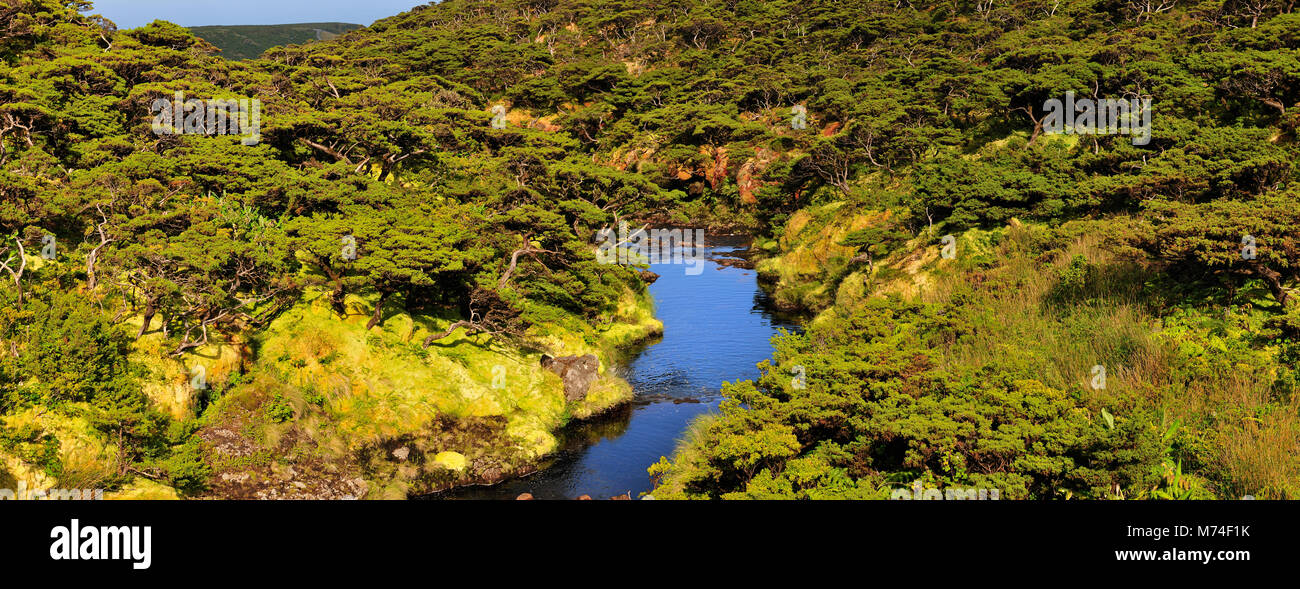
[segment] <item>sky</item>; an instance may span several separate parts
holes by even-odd
[[[429,0],[220,0],[216,1],[172,0],[92,0],[95,6],[87,13],[103,15],[123,29],[139,27],[158,19],[170,21],[183,26],[224,25],[280,24],[312,22],[345,22],[369,26],[373,21],[407,11]]]

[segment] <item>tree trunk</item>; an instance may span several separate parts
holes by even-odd
[[[425,339],[422,345],[426,348],[432,344],[433,342],[444,338],[452,334],[457,328],[478,329],[470,321],[460,320],[453,323],[441,334],[432,334]]]
[[[138,338],[142,337],[148,330],[148,329],[156,312],[155,300],[151,299],[146,303],[146,308],[144,312],[142,325],[136,336]]]
[[[391,292],[384,292],[376,303],[375,305],[373,314],[366,326],[366,330],[368,331],[380,323],[382,316],[382,312],[384,305],[391,294]]]
[[[1256,274],[1262,278],[1268,286],[1273,296],[1282,306],[1285,309],[1289,300],[1289,294],[1282,284],[1282,275],[1276,271],[1263,265],[1260,265],[1255,268]]]
[[[1285,116],[1286,114],[1286,109],[1285,104],[1278,100],[1266,97],[1259,99],[1261,102],[1278,110],[1280,115]]]
[[[345,315],[346,311],[345,300],[345,291],[340,272],[336,271],[327,261],[318,258],[319,265],[329,278],[333,286],[330,296],[331,306],[335,312],[341,316]]]

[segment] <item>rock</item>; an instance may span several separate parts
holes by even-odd
[[[582,356],[572,356],[552,357],[544,355],[541,362],[543,367],[555,373],[563,379],[566,401],[577,401],[583,399],[599,375],[599,360],[593,353]]]
[[[248,480],[251,476],[247,473],[233,473],[227,472],[220,475],[220,479],[224,482],[237,483],[242,483]]]
[[[609,499],[613,500],[631,500],[630,493],[630,492],[627,493],[622,495],[614,496]]]
[[[408,457],[410,453],[410,448],[403,446],[393,451],[392,454],[394,457],[400,461],[405,461]]]
[[[749,158],[738,168],[736,176],[736,185],[742,202],[748,204],[758,204],[756,193],[764,184],[761,180],[761,176],[768,166],[778,155],[776,151],[762,147],[757,147],[754,153],[754,157]]]
[[[589,496],[590,495],[585,494],[584,494],[577,497],[576,500],[585,501],[589,501],[593,499]]]
[[[706,163],[705,168],[705,175],[710,186],[714,191],[718,190],[722,183],[728,176],[727,171],[729,167],[729,157],[727,147],[707,146],[702,146],[700,151],[702,155],[712,160],[712,166]]]
[[[659,279],[660,275],[651,271],[647,270],[641,270],[637,272],[639,277],[646,285],[652,284]]]
[[[550,133],[558,132],[564,128],[553,123],[549,117],[540,117],[530,121],[528,125],[529,128],[538,129]]]
[[[518,500],[534,500],[534,498],[532,494],[528,493],[522,493],[515,499]]]

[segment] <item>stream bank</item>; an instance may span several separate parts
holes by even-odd
[[[758,363],[772,356],[771,338],[782,329],[797,330],[793,318],[776,314],[770,300],[759,286],[756,271],[746,267],[743,256],[750,240],[743,236],[710,236],[704,272],[690,276],[681,264],[655,264],[649,269],[660,276],[650,287],[657,317],[664,323],[663,335],[630,351],[617,373],[634,388],[634,401],[595,418],[571,424],[559,434],[560,449],[545,460],[535,474],[490,486],[456,488],[433,496],[440,499],[513,499],[525,492],[538,499],[573,499],[586,494],[600,500],[629,493],[635,499],[651,487],[646,469],[662,456],[671,456],[688,425],[699,416],[716,410],[722,398],[720,390],[722,383],[759,377]]]

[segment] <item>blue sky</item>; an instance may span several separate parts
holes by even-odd
[[[156,19],[167,20],[183,26],[267,24],[282,24],[312,22],[344,22],[370,25],[373,21],[407,11],[429,0],[220,0],[211,2],[190,0],[93,0],[94,8],[88,12],[102,14],[123,29],[142,26]]]

